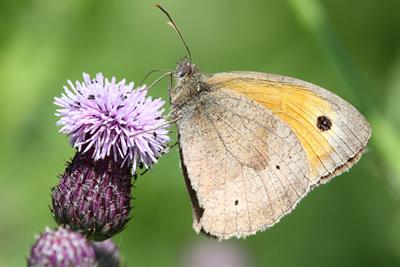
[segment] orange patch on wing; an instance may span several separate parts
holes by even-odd
[[[326,101],[305,88],[285,83],[265,81],[261,81],[253,79],[229,79],[225,80],[219,79],[210,79],[208,82],[218,88],[223,88],[233,90],[246,96],[267,108],[289,125],[298,138],[305,150],[309,162],[311,177],[320,178],[327,168],[323,164],[330,165],[329,160],[333,161],[330,156],[333,150],[327,139],[328,135],[320,131],[317,127],[317,118],[322,115],[328,116],[330,119],[334,119],[334,113],[329,105]]]

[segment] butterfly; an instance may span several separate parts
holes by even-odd
[[[243,71],[208,74],[202,73],[191,61],[190,52],[180,32],[169,14],[162,7],[157,6],[167,15],[172,25],[180,36],[187,49],[188,56],[179,62],[175,71],[175,87],[169,87],[170,99],[177,126],[180,158],[186,186],[192,203],[194,230],[219,239],[239,238],[249,236],[273,226],[284,216],[292,211],[296,206],[311,190],[347,170],[359,160],[365,149],[371,134],[371,128],[363,115],[347,102],[333,93],[316,85],[295,78],[258,72],[249,72]]]

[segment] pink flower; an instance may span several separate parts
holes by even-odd
[[[117,82],[114,76],[110,81],[100,73],[92,80],[89,75],[84,73],[84,82],[76,81],[75,85],[70,81],[68,81],[69,86],[64,86],[65,93],[60,97],[55,98],[54,103],[60,107],[55,115],[59,117],[57,125],[61,127],[60,132],[67,134],[70,138],[72,145],[83,153],[90,153],[95,161],[109,157],[123,165],[132,166],[132,173],[135,172],[137,166],[142,165],[147,168],[157,162],[157,158],[166,151],[166,144],[169,140],[168,133],[168,124],[163,116],[163,110],[164,101],[158,98],[154,99],[147,97],[147,90],[146,86],[134,88],[133,82],[126,84],[125,80]]]

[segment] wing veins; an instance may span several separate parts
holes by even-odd
[[[282,137],[274,133],[272,130],[265,126],[250,118],[237,113],[231,112],[235,115],[240,118],[243,118],[255,123],[256,124],[262,128],[267,130],[267,131],[275,136],[280,139],[287,144],[290,148],[291,149],[295,148],[295,146],[291,146],[288,142],[286,142],[285,138]],[[215,101],[211,102],[215,104],[221,106],[219,107],[225,108],[217,102]],[[305,178],[310,182],[311,182],[307,176],[302,172],[304,178]],[[298,168],[302,171],[302,169],[297,163],[297,161],[295,161],[296,164]],[[233,99],[238,101],[242,101],[240,99],[232,98]],[[276,153],[274,154],[277,155],[280,159],[280,156]],[[269,145],[266,143],[262,140],[263,143]],[[230,98],[232,97],[228,97],[226,98]],[[248,129],[246,126],[246,125],[244,126]],[[292,169],[292,173],[294,173]],[[269,116],[268,113],[267,115]],[[273,151],[276,152],[275,150]]]
[[[269,166],[271,171],[272,172],[279,182],[291,206],[294,204],[289,196],[287,190],[286,192],[285,187],[282,182],[279,175],[278,175],[272,167],[268,164],[268,168]],[[224,117],[218,116],[218,118],[222,119],[229,127],[241,135],[244,136],[244,134],[240,132],[227,121]],[[293,183],[285,176],[284,175],[285,180],[289,183],[293,190],[300,199],[300,195],[294,187]],[[264,155],[262,154],[254,144],[250,144],[264,160],[264,161],[268,162]],[[276,151],[271,149],[280,160],[281,164],[283,162],[281,158],[276,152]],[[240,145],[245,148],[238,139],[237,139],[232,135],[231,135],[235,140]],[[280,195],[275,187],[275,183],[272,183],[278,196]],[[284,207],[281,197],[279,197],[279,198],[282,208]],[[292,170],[289,167],[289,169],[293,175],[294,174]],[[217,104],[223,108],[223,106],[222,106],[217,103],[215,104]],[[212,123],[213,123],[211,119],[207,116]],[[285,213],[287,211],[283,209],[282,209]],[[217,127],[213,127],[217,130],[218,132]],[[263,164],[266,169],[267,166]],[[262,142],[268,145],[269,146],[266,142]],[[225,142],[222,139],[221,142]],[[241,165],[245,165],[247,164],[243,164]],[[230,154],[232,154],[231,151]]]
[[[219,132],[216,128],[212,121],[208,116],[208,115],[204,113],[209,122],[213,125],[214,130],[216,131],[219,138],[225,149],[232,157],[234,159],[238,162],[241,163],[241,161],[236,158],[229,150],[226,146],[222,139],[222,138]],[[268,197],[272,213],[272,214],[275,220],[275,213],[272,207],[272,203],[267,189],[263,180],[257,172],[256,171],[257,175],[261,178],[259,180],[262,182],[264,189]],[[251,169],[253,169],[250,167],[246,165],[248,164],[241,164],[243,167],[243,165]],[[274,189],[277,194],[276,189],[274,185]]]

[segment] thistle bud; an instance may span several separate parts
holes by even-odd
[[[45,232],[38,237],[35,244],[31,247],[31,252],[28,262],[28,267],[69,267],[73,266],[86,267],[91,267],[95,266],[95,253],[92,244],[88,241],[80,234],[64,228],[60,227],[54,231],[46,228]]]
[[[101,241],[109,238],[122,230],[129,218],[131,185],[131,176],[129,167],[123,166],[109,158],[102,159],[96,161],[88,154],[84,154],[77,152],[71,163],[70,162],[61,178],[59,183],[52,191],[52,212],[57,223],[63,225],[68,225],[71,229],[83,232],[88,238]]]

